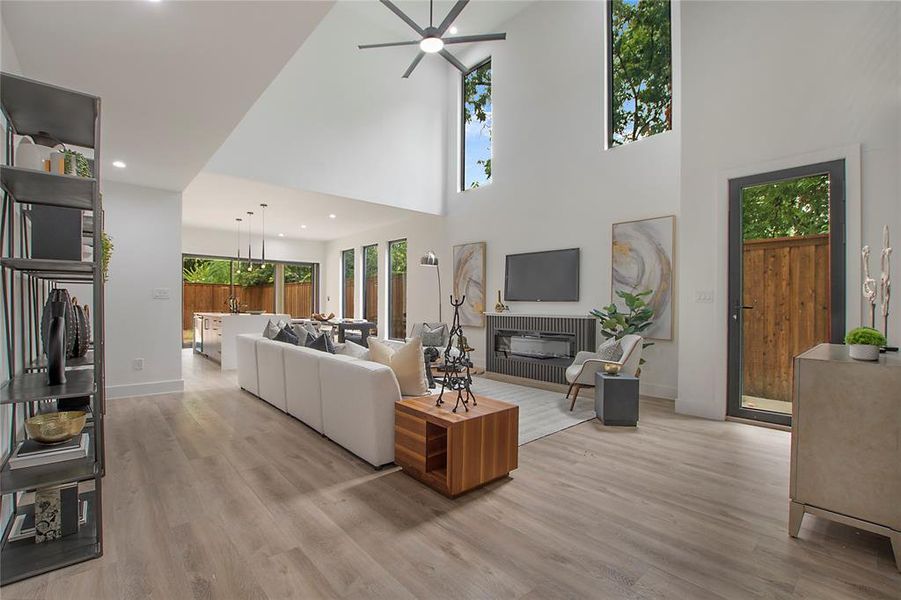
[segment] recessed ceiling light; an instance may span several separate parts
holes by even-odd
[[[127,167],[125,162],[120,160],[115,160],[112,164],[114,167],[122,169]]]
[[[449,33],[453,35],[457,34],[458,33],[458,29],[456,26],[452,26],[449,30]]]
[[[307,227],[307,225],[303,224],[299,227],[301,227],[301,229],[306,229]]]
[[[336,219],[337,215],[335,214],[329,214],[329,218],[332,219]]]
[[[285,233],[278,233],[278,237],[285,237]]]

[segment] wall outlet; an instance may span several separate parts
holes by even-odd
[[[170,299],[170,288],[154,288],[152,292],[152,299],[166,300]]]
[[[135,358],[133,361],[133,369],[137,371],[139,371],[143,370],[144,366],[144,359],[142,358]]]
[[[711,290],[696,290],[695,301],[697,303],[706,303],[708,304],[713,303],[714,296],[714,292]]]

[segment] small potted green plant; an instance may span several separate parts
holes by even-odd
[[[859,327],[850,331],[845,337],[845,342],[849,347],[849,356],[857,360],[874,361],[878,360],[881,347],[885,346],[886,342],[884,335],[875,329],[867,327]]]

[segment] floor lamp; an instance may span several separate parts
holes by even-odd
[[[442,302],[439,261],[435,252],[430,250],[421,257],[420,264],[422,266],[435,266],[438,282],[439,312],[439,322],[443,323],[442,312]]]

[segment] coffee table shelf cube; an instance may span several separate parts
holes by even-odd
[[[449,408],[435,406],[436,396],[428,396],[402,399],[395,404],[395,461],[406,473],[445,495],[454,497],[508,475],[518,464],[518,406],[477,395],[477,406],[471,406],[467,413],[462,407],[455,413]]]

